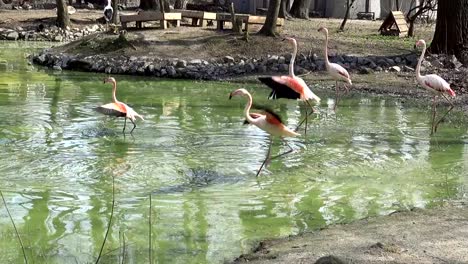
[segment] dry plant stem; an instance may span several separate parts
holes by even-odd
[[[25,263],[27,264],[28,262],[26,256],[25,250],[20,236],[13,219],[8,208],[2,192],[1,190],[0,193],[2,199],[5,206],[5,208],[9,216],[15,231],[17,237],[21,247]]]
[[[98,257],[96,260],[95,264],[99,263],[99,261],[100,259],[105,245],[108,235],[111,225],[113,217],[115,201],[115,179],[113,175],[112,178],[112,201],[111,214],[109,220],[108,225],[104,239],[102,244],[100,250]]]
[[[152,197],[150,192],[149,197],[149,204],[150,202],[149,209],[149,251],[148,249],[149,257],[149,263],[151,264],[152,262]]]

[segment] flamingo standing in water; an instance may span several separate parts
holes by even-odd
[[[270,140],[267,155],[265,159],[257,172],[256,176],[258,176],[266,163],[271,160],[287,154],[293,151],[293,148],[282,138],[287,137],[293,137],[301,135],[285,126],[278,115],[270,110],[264,108],[265,114],[255,113],[249,113],[252,106],[252,96],[247,90],[243,89],[238,89],[230,93],[229,100],[234,96],[243,96],[248,98],[248,101],[244,110],[244,114],[247,122],[256,126],[261,129],[270,134]],[[283,142],[291,149],[283,153],[273,157],[270,157],[270,154],[272,142],[272,136],[280,137],[283,141]]]
[[[106,115],[111,116],[120,117],[124,117],[125,119],[123,130],[122,132],[125,133],[126,123],[127,118],[132,122],[134,126],[130,132],[130,135],[136,127],[135,121],[137,117],[144,121],[144,117],[140,115],[130,107],[124,103],[121,102],[116,99],[116,94],[117,84],[116,80],[112,77],[107,77],[104,81],[104,83],[112,83],[113,87],[112,96],[113,102],[97,107],[95,110]]]
[[[335,91],[336,89],[336,95],[334,109],[336,109],[336,105],[337,106],[340,99],[338,83],[338,81],[341,81],[346,83],[344,86],[347,92],[348,90],[348,86],[347,88],[346,84],[352,85],[352,82],[350,76],[348,72],[345,68],[338,64],[334,63],[330,63],[328,57],[328,29],[324,27],[321,27],[317,30],[322,33],[325,34],[325,38],[324,57],[326,69],[328,73],[336,82]]]
[[[432,111],[433,109],[432,118],[432,122],[431,135],[437,131],[437,126],[454,107],[453,103],[445,96],[448,95],[454,97],[456,96],[454,91],[450,87],[450,86],[444,79],[437,75],[432,74],[421,76],[420,71],[421,64],[425,54],[426,48],[426,42],[422,39],[416,42],[416,47],[423,46],[423,49],[418,62],[416,69],[416,78],[420,85],[427,90],[433,94],[433,100]],[[439,95],[446,99],[450,106],[447,112],[435,123],[436,111],[436,97]]]
[[[294,75],[294,66],[295,58],[297,54],[297,43],[295,39],[287,37],[283,40],[287,40],[293,44],[294,48],[290,62],[289,67],[289,75],[283,76],[259,77],[258,79],[272,89],[272,91],[269,96],[269,99],[287,98],[288,99],[298,99],[307,103],[311,109],[311,111],[308,115],[306,108],[306,116],[299,124],[294,131],[297,131],[301,125],[305,122],[305,135],[307,132],[307,122],[308,116],[314,112],[313,108],[309,101],[310,100],[314,100],[318,103],[320,102],[320,98],[312,92],[303,79]]]

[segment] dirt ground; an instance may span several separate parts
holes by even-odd
[[[281,239],[261,242],[253,253],[239,257],[234,263],[242,263],[246,262],[258,264],[275,263],[357,263],[362,264],[385,263],[448,263],[455,264],[468,263],[468,206],[464,203],[426,210],[416,209],[412,211],[396,213],[392,215],[366,219],[343,225],[335,225],[319,231]],[[326,256],[330,256],[336,257],[332,260]]]

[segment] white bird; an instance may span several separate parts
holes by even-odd
[[[338,85],[338,81],[341,81],[346,83],[344,86],[347,92],[348,90],[348,86],[347,88],[346,84],[352,85],[352,82],[350,76],[348,72],[345,68],[338,64],[334,63],[330,63],[328,59],[328,53],[327,49],[328,43],[328,29],[324,27],[321,27],[317,30],[325,34],[325,40],[324,55],[325,65],[328,73],[336,82],[336,87],[335,85],[336,92],[336,96],[334,109],[337,106],[340,98]]]
[[[427,90],[433,94],[433,103],[432,107],[433,111],[432,116],[432,122],[431,135],[437,131],[437,126],[443,119],[454,107],[453,103],[445,96],[448,95],[454,97],[456,96],[455,92],[451,89],[449,84],[442,78],[436,74],[432,74],[421,76],[420,71],[421,64],[425,54],[426,48],[426,42],[422,39],[416,42],[416,47],[423,46],[423,50],[420,56],[416,69],[416,78],[420,85]],[[436,97],[439,95],[446,99],[450,106],[448,110],[438,121],[434,123],[436,114]]]
[[[106,21],[106,24],[110,24],[109,23],[112,19],[113,13],[113,9],[111,5],[111,0],[108,0],[108,4],[107,5],[104,9],[104,17]]]

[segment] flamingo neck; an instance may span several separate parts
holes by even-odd
[[[329,32],[325,31],[325,38],[324,55],[325,65],[328,70],[330,66],[330,63],[328,57],[328,52],[327,48],[328,44],[328,33]]]
[[[252,97],[250,94],[246,94],[248,98],[248,101],[244,110],[244,114],[246,118],[249,123],[252,123],[256,120],[250,116],[250,110],[253,102]]]
[[[107,7],[111,7],[111,0],[106,1],[108,2]]]
[[[295,59],[297,55],[297,43],[298,42],[294,41],[294,48],[290,62],[289,67],[289,76],[291,77],[295,77],[294,72],[294,67]]]
[[[424,58],[424,57],[426,50],[426,45],[424,42],[423,47],[423,49],[419,59],[418,62],[416,69],[416,76],[417,80],[421,81],[421,77],[422,77],[420,73],[420,69],[422,61]]]
[[[114,103],[118,103],[119,102],[116,98],[116,92],[117,86],[116,81],[114,81],[112,82],[113,86],[112,97]]]

